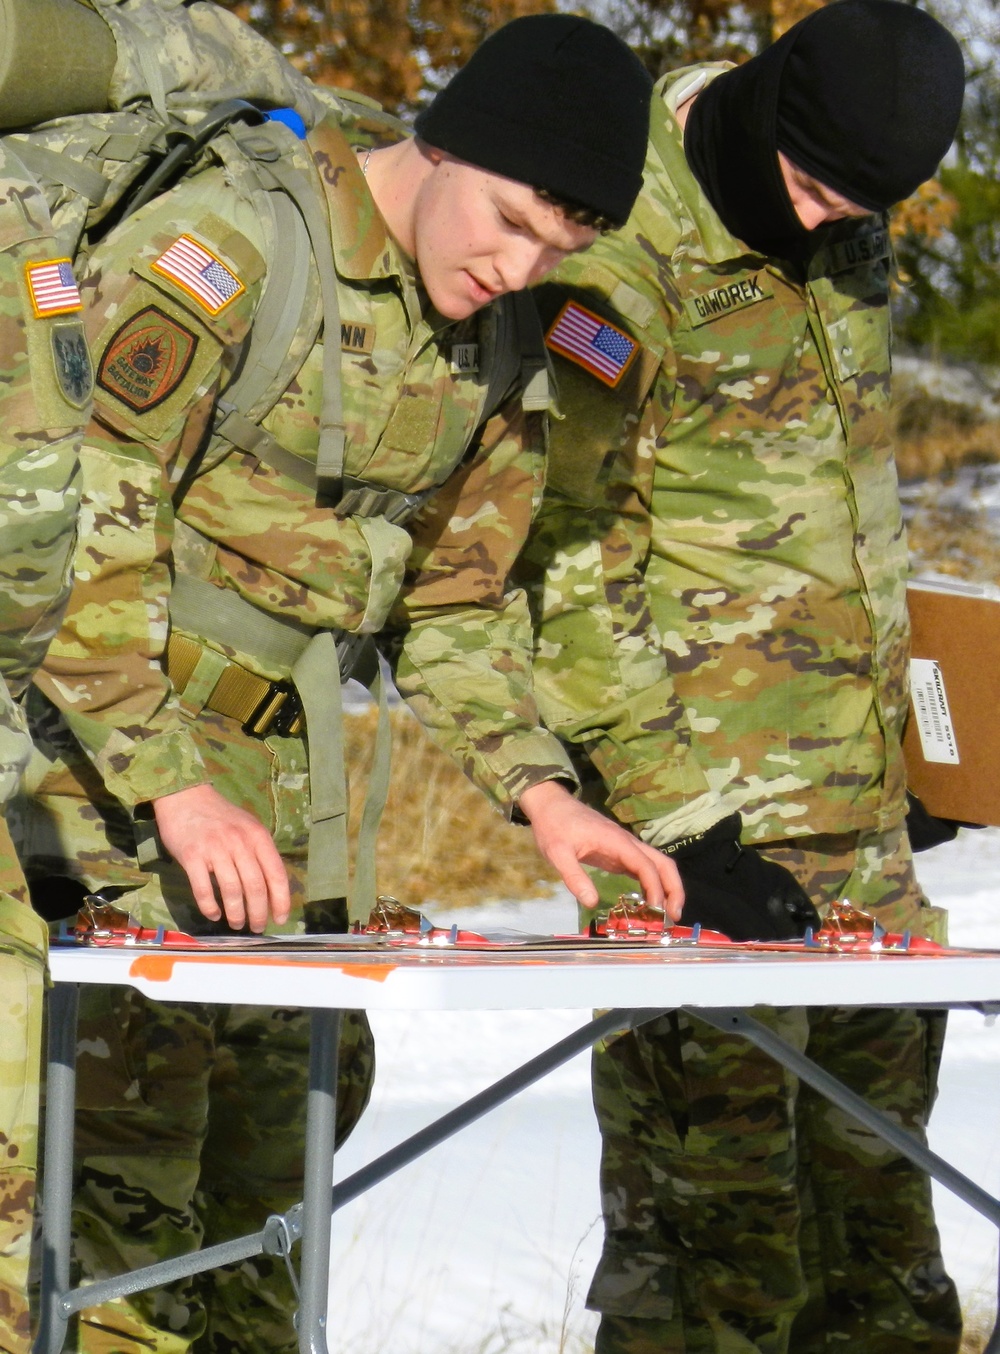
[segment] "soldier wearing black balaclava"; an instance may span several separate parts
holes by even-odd
[[[963,96],[963,60],[953,37],[923,10],[891,0],[841,0],[817,10],[746,65],[706,64],[666,74],[655,89],[643,188],[627,225],[537,289],[559,382],[561,419],[551,427],[546,492],[523,573],[539,630],[533,679],[543,715],[603,789],[606,810],[675,860],[686,892],[681,923],[710,925],[741,941],[786,939],[794,945],[843,898],[890,929],[943,940],[945,916],[919,890],[905,827],[905,777],[900,740],[907,703],[906,553],[890,436],[889,234],[885,212],[933,174],[953,139]],[[956,1354],[962,1325],[954,1286],[944,1271],[927,1177],[739,1038],[679,1009],[596,1050],[593,1093],[601,1132],[605,1244],[587,1303],[601,1314],[596,1354]],[[940,1013],[798,1006],[779,979],[770,1006],[753,1013],[919,1138],[926,1128],[943,1028]],[[627,883],[605,879],[601,905],[612,906]]]

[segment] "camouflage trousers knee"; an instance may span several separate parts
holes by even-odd
[[[587,1303],[603,1314],[595,1354],[813,1354],[836,1347],[873,1354],[956,1354],[962,1322],[954,1286],[944,1272],[927,1176],[752,1046],[679,1011],[597,1048],[594,1059],[594,1096],[602,1137],[602,1195],[607,1239]],[[751,1013],[922,1140],[935,1090],[945,1019],[938,1013],[889,1009],[757,1008]],[[875,912],[890,930],[911,929],[943,940],[943,915],[919,894],[906,838],[898,832],[856,838],[813,838],[766,852],[794,871],[820,907],[839,895]]]
[[[106,1277],[261,1229],[268,1215],[284,1212],[302,1198],[309,1017],[303,1010],[249,1006],[169,1005],[153,1002],[130,990],[92,988],[83,992],[78,1047],[77,1190],[74,1200],[74,1256],[78,1279]],[[37,749],[26,778],[30,792],[15,804],[16,836],[30,879],[68,876],[70,887],[49,892],[50,902],[107,884],[131,890],[118,901],[145,925],[166,924],[201,933],[227,929],[199,916],[183,873],[169,860],[139,869],[132,823],[50,710],[32,724]],[[243,1350],[296,1351],[293,1317],[297,1302],[283,1259],[264,1256],[237,1266],[85,1311],[68,1347],[82,1354],[225,1354]],[[199,723],[206,763],[216,787],[269,826],[285,862],[292,891],[293,915],[281,931],[337,931],[347,926],[344,905],[305,903],[308,784],[301,739],[250,740],[230,720],[207,715]],[[346,1012],[339,1053],[337,1128],[341,1142],[364,1112],[374,1073],[374,1048],[363,1012]]]
[[[302,1198],[309,1027],[308,1012],[246,1006],[162,1005],[124,988],[85,991],[80,1029],[76,1152],[78,1179],[73,1211],[74,1248],[78,1277],[104,1278],[260,1230],[270,1214],[282,1214]],[[266,1255],[143,1294],[83,1311],[69,1347],[85,1354],[187,1354],[231,1354],[245,1350],[294,1351],[298,1348],[293,1322],[297,1301],[283,1258]],[[373,1049],[366,1019],[359,1013],[346,1013],[340,1044],[337,1113],[337,1143],[344,1140],[365,1108],[373,1074]]]
[[[28,1296],[29,1265],[38,1153],[39,1091],[47,931],[31,909],[26,889],[4,821],[0,817],[0,976],[4,1010],[3,1039],[0,1045],[0,1353],[5,1354],[29,1354],[31,1335]]]

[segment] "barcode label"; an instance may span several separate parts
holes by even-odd
[[[960,761],[955,731],[951,718],[942,674],[939,664],[935,660],[913,658],[910,663],[911,695],[924,760],[933,763],[958,765]]]

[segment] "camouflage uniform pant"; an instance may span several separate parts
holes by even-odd
[[[603,1139],[602,1190],[607,1239],[587,1304],[602,1313],[596,1354],[814,1354],[833,1348],[876,1354],[955,1354],[962,1321],[954,1287],[944,1272],[927,1177],[756,1048],[679,1011],[597,1048],[594,1060],[594,1098]],[[944,1026],[944,1015],[905,1009],[755,1008],[752,1014],[922,1140],[934,1093]],[[943,938],[944,916],[921,898],[907,841],[900,830],[880,836],[810,838],[766,852],[795,873],[819,906],[842,896],[876,913],[885,926]]]
[[[5,823],[0,817],[0,979],[4,1004],[3,1038],[0,1042],[0,1351],[4,1354],[28,1354],[31,1345],[28,1303],[28,1274],[38,1154],[38,1112],[46,942],[46,929],[30,908],[27,893]]]
[[[0,815],[0,984],[3,994],[3,1038],[0,1044],[0,1351],[4,1354],[27,1354],[30,1348],[30,1323],[28,1305],[28,1275],[38,1153],[38,1113],[42,1019],[47,938],[46,928],[30,907],[26,886],[4,818]],[[17,784],[31,751],[23,716],[0,677],[0,813]]]
[[[75,1260],[82,1278],[105,1277],[257,1230],[272,1212],[284,1212],[302,1197],[309,1015],[300,1009],[156,1003],[125,989],[86,988],[81,1003],[76,1151],[78,1183],[74,1204]],[[18,840],[29,877],[66,874],[88,886],[125,885],[137,890],[120,899],[143,924],[167,923],[206,934],[218,929],[197,914],[181,870],[164,861],[151,873],[138,869],[130,820],[106,792],[52,710],[33,699],[35,756],[26,778],[30,792],[15,803]],[[84,1354],[226,1354],[241,1350],[295,1351],[295,1298],[283,1261],[266,1257],[84,1312],[70,1347]],[[307,776],[301,739],[247,739],[232,721],[205,713],[198,722],[199,739],[214,786],[271,828],[287,865],[294,895],[290,931],[343,929],[347,917],[340,906],[303,904]],[[338,1139],[343,1140],[365,1108],[374,1072],[374,1049],[363,1012],[345,1013],[338,1079]]]

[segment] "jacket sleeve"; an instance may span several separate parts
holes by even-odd
[[[406,545],[376,527],[316,508],[311,492],[236,451],[213,465],[214,451],[201,458],[215,405],[246,350],[264,280],[262,228],[249,203],[228,189],[219,172],[192,180],[112,236],[92,258],[87,278],[88,322],[96,372],[95,406],[83,447],[84,496],[74,590],[64,624],[37,684],[60,708],[112,792],[129,807],[206,780],[192,728],[164,669],[178,520],[183,520],[218,544],[212,580],[233,587],[265,610],[282,610],[316,626],[375,627],[382,619],[372,615],[372,579],[401,578]],[[190,257],[207,267],[207,276],[190,268]]]
[[[560,779],[576,785],[575,773],[559,741],[541,726],[531,676],[532,631],[525,593],[511,582],[512,571],[540,496],[545,431],[541,414],[525,414],[514,400],[486,424],[478,443],[413,524],[414,545],[404,589],[394,613],[389,646],[399,689],[435,741],[447,751],[502,812],[511,817],[523,790],[544,780]]]
[[[674,690],[664,651],[650,613],[644,578],[653,532],[651,505],[656,445],[668,418],[672,395],[669,355],[663,346],[650,350],[645,334],[635,331],[644,347],[621,389],[609,389],[578,364],[556,357],[561,417],[553,422],[546,489],[518,573],[529,597],[535,631],[534,681],[537,701],[545,724],[592,763],[605,787],[607,807],[639,832],[677,820],[676,837],[703,828],[724,814],[691,748],[691,731],[685,710]],[[571,293],[555,288],[546,308],[554,314]],[[609,309],[605,298],[590,290],[583,301]]]
[[[65,618],[35,683],[58,708],[113,793],[129,806],[206,780],[204,768],[162,664],[167,637],[174,519],[171,488],[198,450],[211,414],[214,391],[237,359],[252,311],[256,288],[248,284],[221,321],[214,321],[175,289],[156,280],[148,265],[168,248],[179,232],[128,228],[95,255],[85,277],[86,319],[96,378],[94,411],[80,448],[83,485],[74,584]],[[205,232],[193,230],[193,236],[206,247],[212,242]],[[227,253],[227,266],[238,267]]]
[[[91,399],[91,375],[81,319],[82,306],[70,274],[52,288],[63,252],[51,226],[45,200],[7,143],[0,147],[0,180],[5,184],[0,215],[0,519],[4,555],[0,567],[0,674],[16,696],[22,691],[37,668],[56,629],[67,598],[80,492],[78,450]]]

